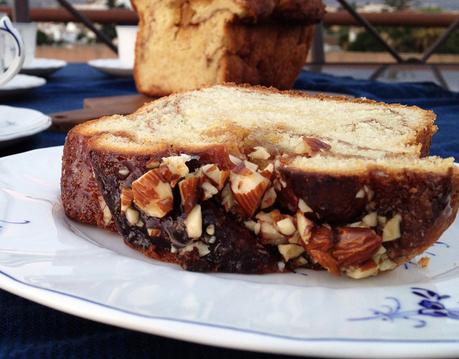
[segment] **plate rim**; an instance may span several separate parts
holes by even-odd
[[[393,358],[395,352],[398,357],[406,358],[415,356],[419,358],[446,357],[457,357],[459,339],[434,340],[392,339],[322,338],[299,338],[222,325],[175,318],[163,318],[156,316],[151,316],[133,312],[72,294],[22,281],[10,273],[0,270],[0,288],[17,295],[57,310],[91,320],[124,328],[191,342],[220,347],[269,353],[296,355],[312,355],[328,357],[357,357],[362,358],[369,357],[368,352],[361,352],[370,344],[375,345],[377,357]],[[62,151],[63,146],[53,146],[34,150],[3,157],[0,161],[18,156],[27,156],[33,152]],[[202,337],[197,330],[193,330],[199,328],[207,330],[216,330],[228,336],[217,335],[212,338]],[[336,348],[329,343],[349,343],[349,348],[344,353],[341,347]],[[416,352],[418,348],[424,349],[418,344],[431,344],[430,352]],[[180,331],[174,330],[174,323],[185,328]],[[241,341],[241,336],[246,336],[249,340],[245,338]],[[68,302],[76,304],[81,305],[69,305]],[[138,321],[140,317],[142,324]]]
[[[29,111],[41,116],[42,119],[36,123],[33,127],[27,128],[25,131],[24,129],[20,132],[16,132],[8,136],[2,137],[0,133],[0,144],[10,141],[22,138],[28,137],[41,132],[47,129],[51,126],[52,122],[51,117],[37,110],[23,107],[19,107],[4,105],[0,105],[0,107],[7,107],[9,108]],[[0,158],[0,160],[7,157],[11,156],[8,156]],[[31,152],[30,150],[26,152]],[[12,156],[16,155],[11,155]]]

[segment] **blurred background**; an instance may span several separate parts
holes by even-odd
[[[317,28],[315,42],[306,65],[306,69],[340,75],[348,75],[358,78],[371,78],[389,82],[408,81],[433,81],[447,89],[459,91],[459,32],[454,24],[459,18],[459,0],[348,0],[347,4],[372,25],[380,36],[399,56],[392,54],[339,0],[324,0],[328,11],[323,24]],[[70,62],[86,62],[92,59],[103,58],[117,58],[115,52],[71,14],[57,0],[29,0],[27,6],[29,20],[38,21],[37,48],[36,57],[60,59]],[[136,24],[137,19],[128,0],[71,0],[70,3],[116,45],[116,36],[115,25]],[[12,9],[23,6],[28,1],[14,0],[0,0],[0,12],[12,13]],[[439,44],[435,43],[449,29],[448,36]]]

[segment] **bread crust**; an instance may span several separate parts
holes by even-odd
[[[97,120],[89,121],[75,127],[68,134],[64,147],[61,182],[62,201],[66,214],[71,218],[83,223],[93,224],[114,230],[112,222],[108,225],[104,223],[102,210],[98,199],[102,197],[92,173],[92,166],[89,159],[89,149],[88,142],[90,138],[98,137],[106,133],[112,133],[111,131],[94,129],[93,125],[113,117],[104,117]],[[429,151],[431,140],[437,129],[434,123],[436,115],[431,111],[426,111],[412,105],[411,108],[417,111],[422,111],[425,125],[417,134],[414,144],[419,144],[419,156],[426,156]],[[268,94],[282,94],[293,97],[308,98],[312,96],[302,91],[282,91],[273,87],[269,88],[260,86],[238,85],[233,83],[224,85],[226,86],[243,88],[252,91]],[[324,101],[332,99],[335,101],[372,104],[379,106],[400,108],[409,107],[404,105],[394,104],[389,105],[372,100],[359,98],[353,99],[342,97],[323,95],[313,96]],[[158,150],[156,148],[143,147],[139,149],[110,147],[105,144],[101,147],[93,140],[92,148],[123,154],[138,155]],[[147,112],[149,107],[153,105],[158,101],[165,101],[169,99],[160,99],[144,105],[133,114],[134,117]],[[129,134],[120,134],[121,136]],[[212,145],[209,149],[211,152]]]

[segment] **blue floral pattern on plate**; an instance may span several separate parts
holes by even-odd
[[[378,320],[394,322],[397,319],[402,319],[414,321],[414,328],[424,328],[427,324],[427,317],[440,318],[447,318],[457,320],[459,320],[459,307],[455,308],[448,308],[444,302],[447,299],[452,297],[449,295],[441,295],[432,290],[418,287],[412,287],[411,290],[412,294],[422,298],[418,303],[418,307],[411,310],[402,310],[402,306],[400,300],[394,297],[387,297],[385,298],[391,302],[391,304],[382,305],[382,309],[370,309],[373,315],[370,316],[357,318],[350,318],[349,321]]]

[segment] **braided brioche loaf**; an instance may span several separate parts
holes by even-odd
[[[152,96],[159,96],[225,82],[260,84],[285,89],[290,88],[305,62],[312,38],[313,30],[312,24],[318,23],[324,15],[324,6],[320,0],[231,0],[227,1],[177,0],[156,1],[148,0],[132,0],[139,17],[139,31],[136,45],[135,78],[138,90],[143,93]]]
[[[381,104],[373,101],[326,97],[312,97],[299,93],[226,85],[178,94],[152,102],[129,116],[112,116],[78,126],[69,133],[64,150],[62,181],[62,199],[67,216],[82,222],[113,228],[113,221],[127,244],[156,259],[177,263],[190,270],[250,273],[264,273],[300,267],[326,269],[334,274],[344,273],[356,279],[394,268],[429,247],[454,220],[458,205],[458,173],[452,159],[426,157],[435,127],[433,113],[414,107]]]

